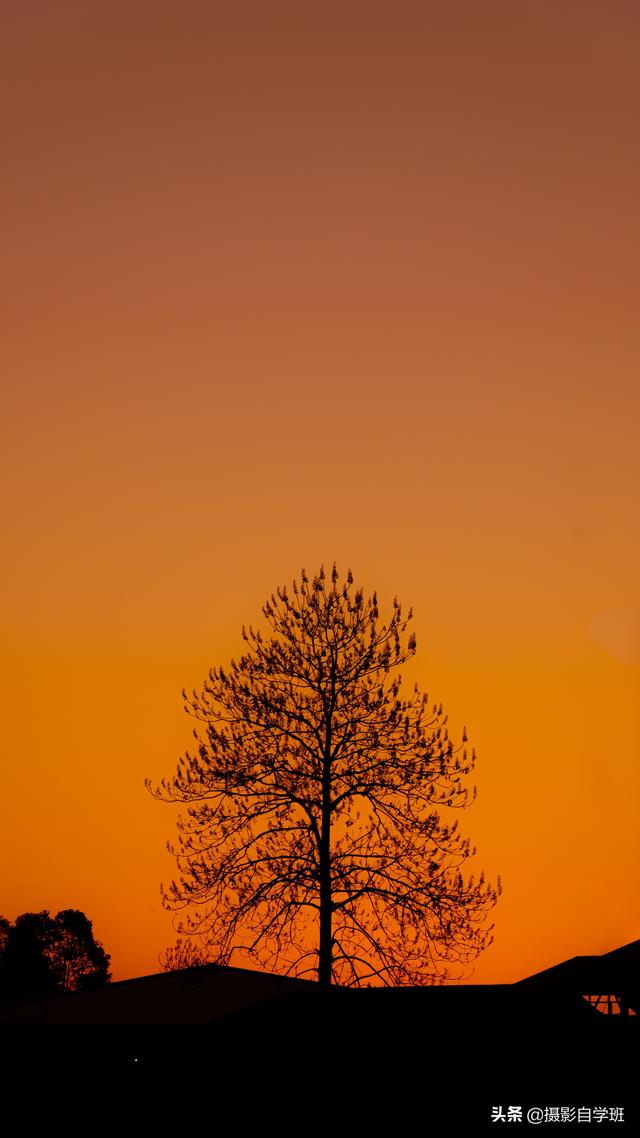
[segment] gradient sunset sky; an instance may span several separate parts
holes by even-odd
[[[5,553],[0,913],[12,919],[25,910],[80,908],[92,919],[118,979],[158,971],[158,953],[176,938],[158,891],[175,871],[164,842],[174,838],[176,810],[153,801],[142,782],[170,775],[193,730],[179,693],[243,650],[241,624],[260,624],[260,607],[276,586],[334,561],[388,606],[394,594],[414,608],[418,653],[410,675],[446,708],[454,741],[465,725],[478,754],[478,801],[460,820],[478,850],[475,867],[504,880],[493,945],[477,963],[475,981],[511,981],[575,954],[605,952],[640,936],[640,523],[639,519],[640,7],[632,0],[456,0],[198,2],[194,0],[4,0],[0,20],[3,427]]]

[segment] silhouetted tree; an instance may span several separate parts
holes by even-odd
[[[13,924],[0,917],[0,991],[4,997],[19,997],[82,990],[101,986],[110,980],[109,957],[93,934],[91,921],[80,910],[61,910],[54,919],[47,911],[20,914]]]
[[[53,930],[51,919],[47,911],[37,913],[25,913],[16,918],[15,924],[9,926],[0,965],[0,977],[3,994],[19,996],[53,994],[57,989],[56,979],[49,957]]]
[[[160,956],[160,962],[164,971],[174,971],[199,966],[210,962],[210,957],[206,950],[201,946],[188,939],[178,938],[173,946],[168,947]]]
[[[442,710],[416,688],[408,699],[400,699],[401,676],[391,674],[416,653],[415,636],[402,641],[412,612],[405,618],[395,597],[390,622],[380,625],[377,595],[366,599],[349,572],[342,587],[334,564],[329,584],[322,569],[311,581],[304,570],[292,593],[281,587],[261,609],[274,634],[266,640],[260,631],[241,631],[249,650],[228,669],[212,668],[201,693],[183,694],[185,709],[205,726],[194,730],[197,748],[181,759],[175,777],[150,790],[160,801],[188,803],[188,811],[178,819],[178,846],[168,846],[176,858],[180,877],[162,895],[168,909],[191,909],[177,929],[210,945],[213,959],[226,964],[235,948],[249,952],[261,964],[302,975],[313,970],[321,983],[432,983],[451,976],[451,969],[469,964],[491,942],[491,928],[483,928],[500,891],[480,879],[464,881],[459,867],[475,853],[454,821],[444,820],[439,812],[467,806],[476,795],[462,785],[475,764],[475,752],[452,747]]]
[[[11,927],[10,921],[0,915],[0,963],[1,963],[8,941],[9,934]]]
[[[111,980],[109,968],[110,957],[105,951],[101,943],[94,939],[92,923],[83,912],[71,908],[58,913],[56,918],[57,930],[52,946],[51,958],[60,991],[88,990],[101,986]]]

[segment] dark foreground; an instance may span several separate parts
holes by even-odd
[[[281,1134],[302,1134],[318,1128],[334,1135],[365,1133],[467,1135],[506,1131],[513,1135],[550,1130],[567,1135],[639,1132],[640,1016],[602,1015],[579,999],[507,985],[321,992],[313,985],[304,985],[205,1023],[1,1023],[3,1098],[26,1094],[63,1095],[66,1106],[89,1101],[97,1115],[125,1109],[144,1121],[172,1123],[217,1132],[261,1133],[273,1126]]]

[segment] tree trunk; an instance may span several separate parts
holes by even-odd
[[[332,982],[332,900],[331,877],[331,848],[330,844],[331,822],[331,771],[330,764],[331,744],[330,731],[328,731],[323,760],[322,803],[322,823],[320,847],[320,926],[318,980],[321,987],[328,988]]]

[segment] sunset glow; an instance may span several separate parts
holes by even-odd
[[[176,938],[159,889],[176,871],[164,843],[174,838],[176,810],[153,800],[142,784],[170,774],[192,736],[179,693],[242,652],[241,625],[261,625],[260,608],[277,585],[336,561],[389,611],[394,594],[413,612],[418,651],[405,676],[444,704],[454,741],[466,730],[477,753],[478,800],[460,821],[478,851],[473,868],[503,882],[493,944],[477,963],[475,982],[513,981],[573,955],[602,953],[640,937],[640,629],[638,221],[639,8],[623,0],[404,2],[255,3],[45,0],[4,6],[0,41],[3,131],[1,332],[5,375],[4,758],[0,914],[73,908],[84,910],[111,957],[114,980],[159,971],[158,954]]]

